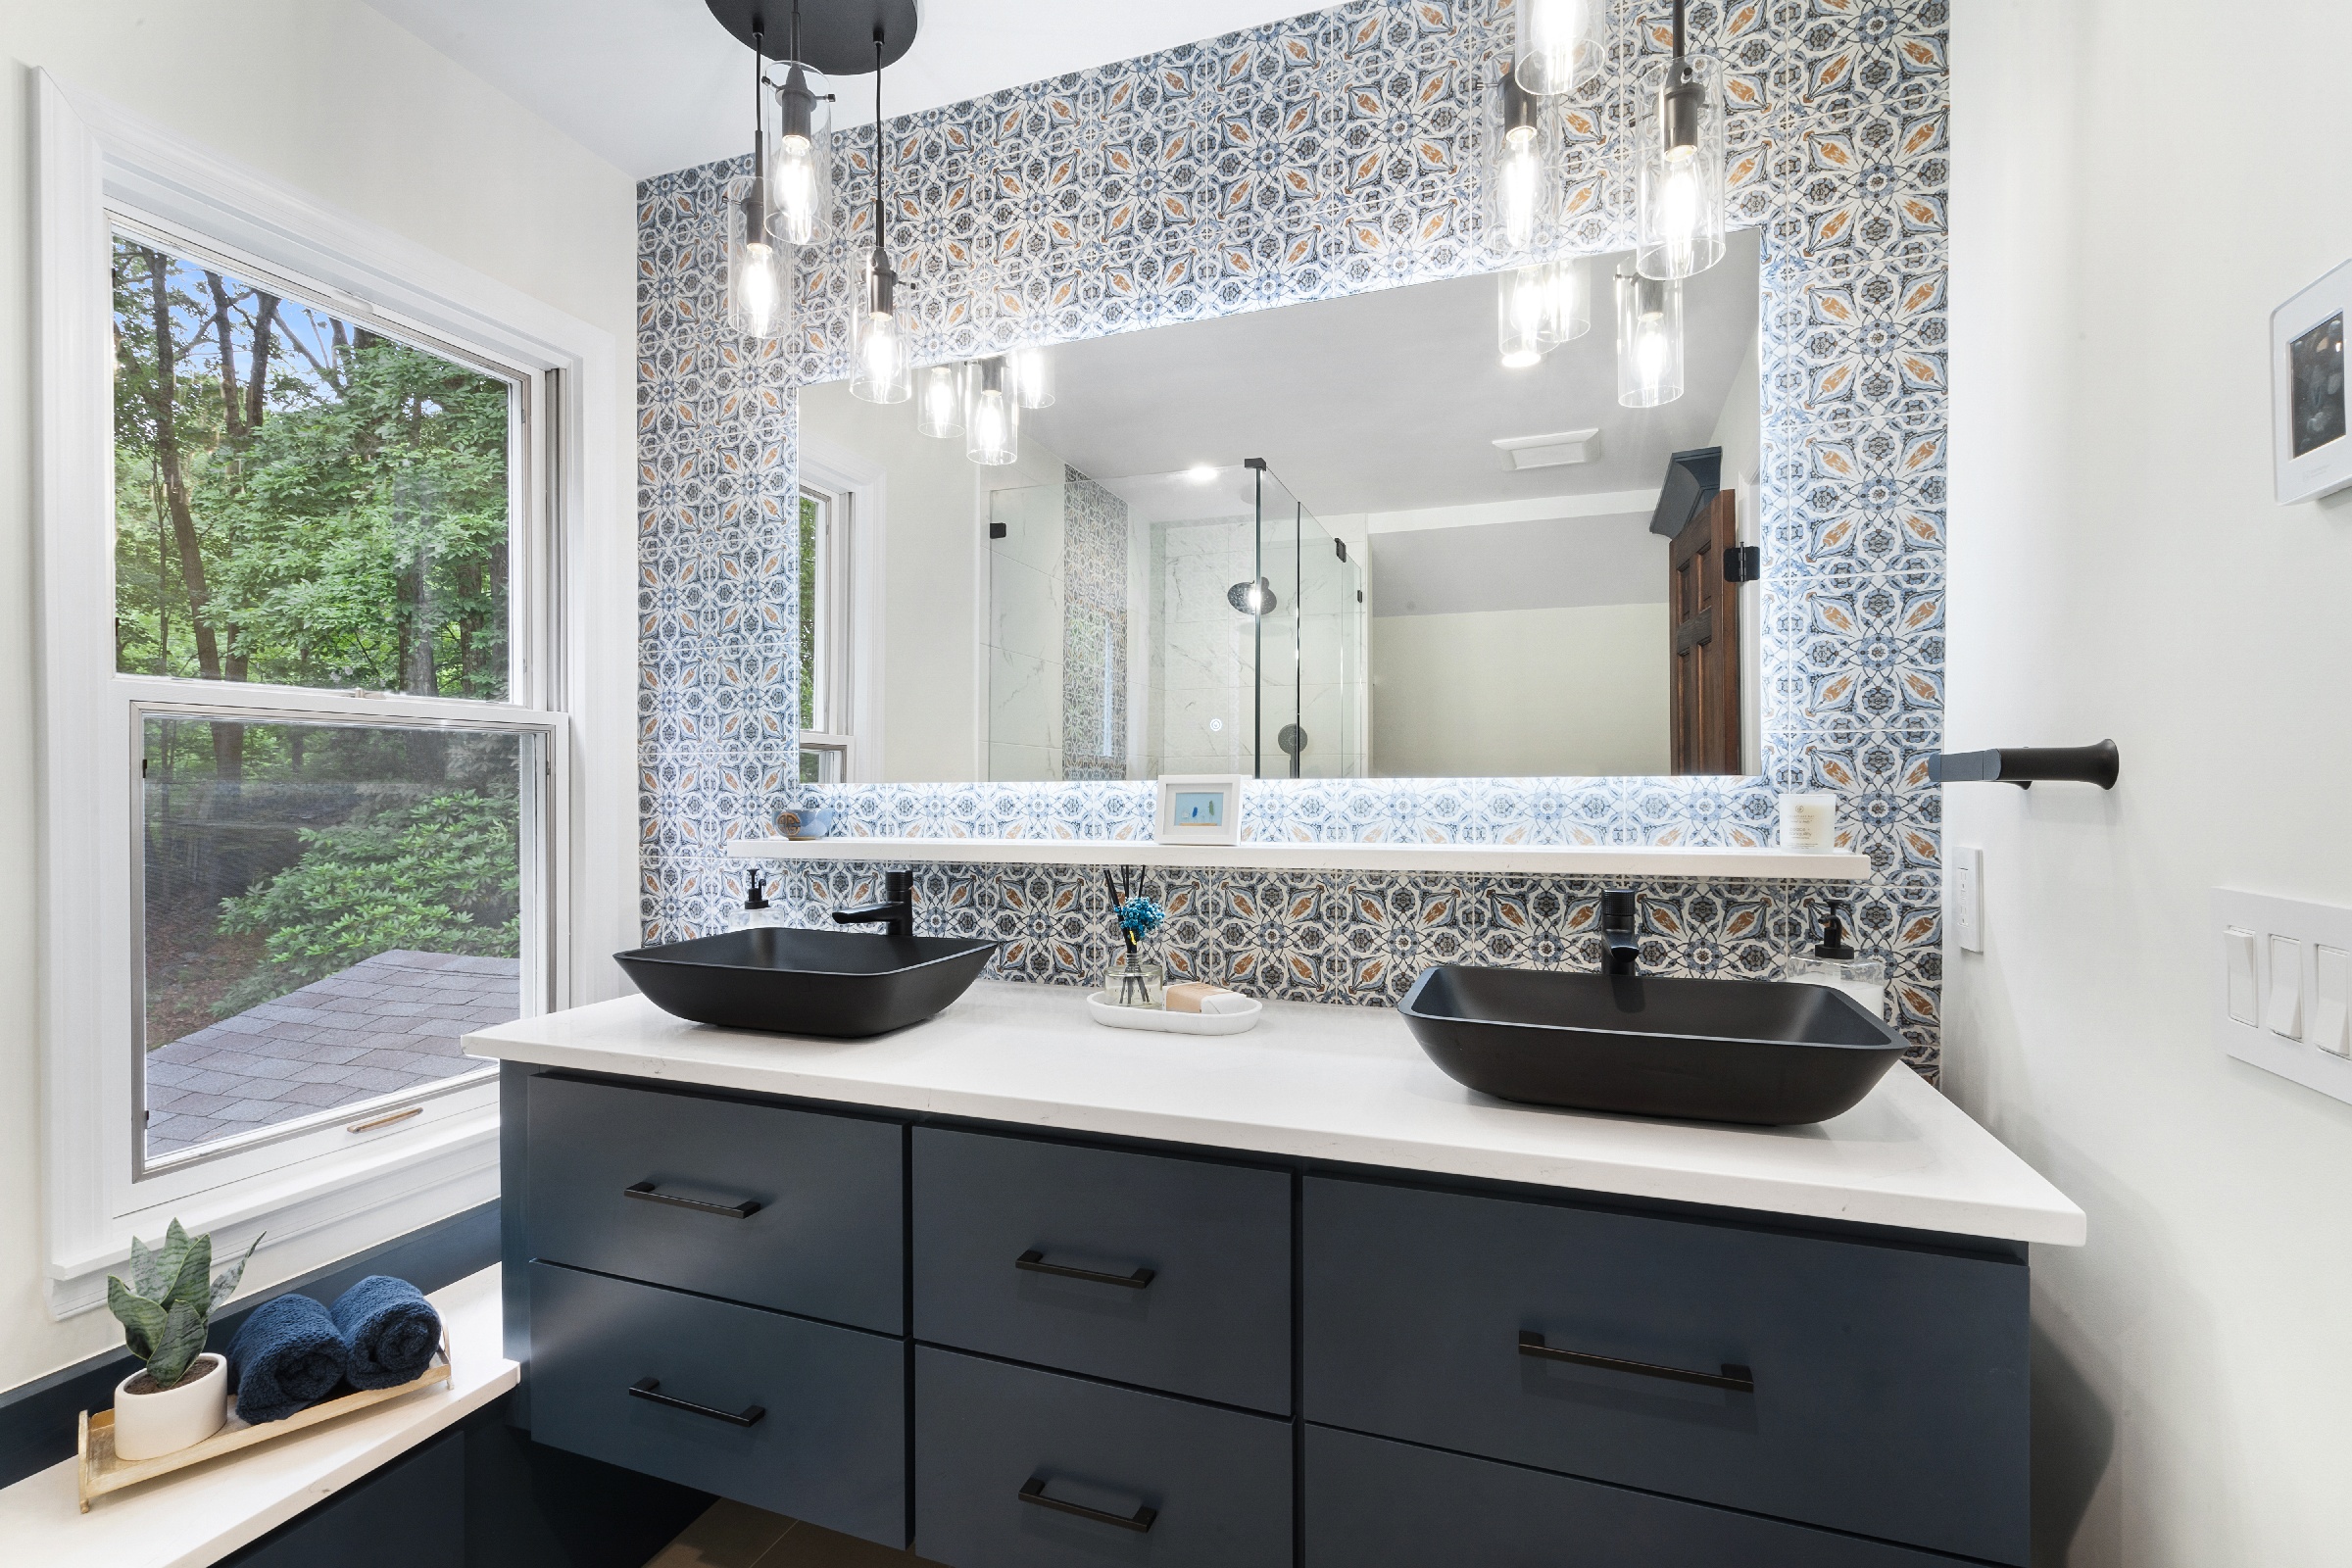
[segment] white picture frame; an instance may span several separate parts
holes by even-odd
[[[2271,349],[2276,499],[2283,505],[2327,495],[2352,484],[2352,431],[2347,430],[2347,414],[2352,411],[2352,388],[2346,385],[2345,327],[2352,322],[2352,262],[2344,263],[2295,295],[2272,314]]]
[[[1161,844],[1234,845],[1240,842],[1244,775],[1170,775],[1159,777],[1153,840]]]

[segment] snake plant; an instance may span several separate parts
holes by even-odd
[[[108,1282],[108,1307],[124,1326],[126,1347],[144,1363],[151,1379],[163,1390],[176,1386],[203,1348],[212,1312],[235,1291],[260,1237],[240,1259],[215,1277],[212,1272],[212,1237],[208,1234],[190,1238],[176,1219],[172,1219],[161,1248],[152,1250],[134,1237],[130,1247],[130,1283],[110,1274]]]

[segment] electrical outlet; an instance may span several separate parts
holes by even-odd
[[[2339,1100],[2352,1103],[2352,908],[2223,889],[2212,893],[2213,1031],[2225,1054]]]
[[[1947,869],[1951,927],[1957,946],[1963,951],[1982,952],[1984,947],[1982,887],[1983,854],[1981,848],[1958,846],[1948,851]]]

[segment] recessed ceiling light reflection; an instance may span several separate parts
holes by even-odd
[[[1193,483],[1200,484],[1208,483],[1216,477],[1218,470],[1214,466],[1207,464],[1198,464],[1185,470],[1184,476]]]

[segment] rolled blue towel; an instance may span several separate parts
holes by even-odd
[[[250,1424],[261,1424],[284,1419],[333,1393],[344,1382],[350,1353],[344,1338],[325,1307],[308,1297],[287,1294],[251,1310],[233,1338],[228,1352],[228,1387],[236,1394],[236,1414]]]
[[[410,1382],[427,1369],[441,1342],[441,1322],[433,1307],[414,1285],[397,1277],[377,1275],[365,1278],[339,1298],[329,1311],[350,1349],[346,1377],[359,1390],[382,1389]]]

